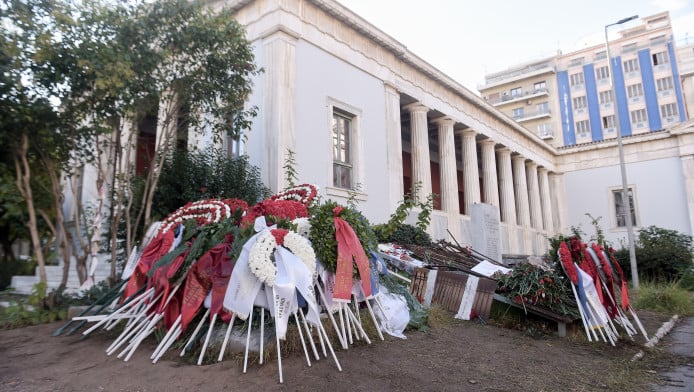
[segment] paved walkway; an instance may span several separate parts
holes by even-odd
[[[653,389],[659,392],[694,392],[694,317],[688,317],[678,322],[663,343],[668,346],[668,349],[674,354],[691,358],[687,364],[674,369],[669,372],[660,374],[668,383],[664,386],[659,386]]]

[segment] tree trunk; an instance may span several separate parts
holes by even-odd
[[[33,194],[30,182],[31,178],[31,172],[27,156],[29,144],[28,135],[23,134],[21,138],[20,150],[14,154],[14,160],[17,178],[16,179],[16,184],[21,194],[24,198],[27,204],[27,208],[29,216],[29,221],[27,225],[30,232],[31,239],[35,257],[38,265],[39,277],[41,283],[47,283],[44,255],[41,246],[41,241],[39,236],[36,212],[34,204]]]
[[[110,204],[109,218],[111,239],[110,237],[111,261],[109,279],[110,285],[116,282],[117,253],[118,251],[117,242],[118,226],[120,219],[122,196],[122,192],[120,186],[117,182],[120,164],[120,158],[122,154],[120,141],[121,137],[121,125],[114,127],[112,136],[111,150],[113,159],[111,163],[112,167],[111,192],[109,192]]]
[[[60,287],[66,287],[68,279],[72,253],[68,242],[69,238],[66,230],[63,212],[63,207],[64,197],[63,190],[55,164],[49,156],[41,153],[41,159],[48,172],[52,192],[54,201],[55,215],[55,220],[53,225],[46,214],[42,212],[42,217],[46,220],[52,232],[60,250],[61,255],[63,259],[63,270]]]

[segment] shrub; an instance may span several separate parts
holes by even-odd
[[[385,229],[385,224],[380,224],[373,227],[375,233],[378,239],[379,243],[391,242],[394,243],[404,245],[410,244],[426,246],[431,244],[431,238],[429,234],[420,228],[407,224],[400,224],[391,234]]]
[[[692,257],[694,249],[692,245],[692,237],[675,231],[654,226],[650,226],[639,231],[638,239],[635,245],[635,250],[639,275],[645,279],[663,282],[679,281],[692,267]],[[631,276],[631,268],[628,249],[622,249],[615,252],[616,257],[624,271],[626,276]]]
[[[162,218],[189,202],[210,198],[237,198],[245,201],[252,205],[269,196],[271,191],[262,183],[259,169],[249,163],[246,156],[230,158],[221,150],[212,149],[203,152],[195,151],[176,151],[164,164],[152,205],[155,217]]]

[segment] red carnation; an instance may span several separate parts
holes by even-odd
[[[560,260],[569,279],[575,284],[579,283],[578,282],[578,274],[572,260],[571,253],[565,241],[560,243],[558,254],[559,252]]]

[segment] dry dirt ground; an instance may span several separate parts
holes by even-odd
[[[77,335],[54,337],[50,335],[63,323],[58,323],[0,331],[0,391],[7,391],[270,391],[477,391],[656,391],[659,378],[657,371],[676,362],[665,350],[656,348],[636,363],[629,361],[645,341],[642,336],[633,342],[623,338],[615,348],[603,343],[587,343],[576,325],[566,338],[449,319],[437,322],[428,332],[407,331],[408,340],[393,338],[336,351],[343,370],[338,372],[332,359],[324,358],[308,367],[301,352],[295,352],[283,358],[284,384],[278,383],[277,362],[274,358],[264,365],[250,364],[247,374],[243,374],[241,361],[237,358],[210,365],[197,366],[170,353],[156,365],[147,359],[157,343],[150,337],[128,363],[103,352],[115,336],[101,332],[82,341]],[[639,312],[649,334],[653,334],[668,316],[645,312]]]

